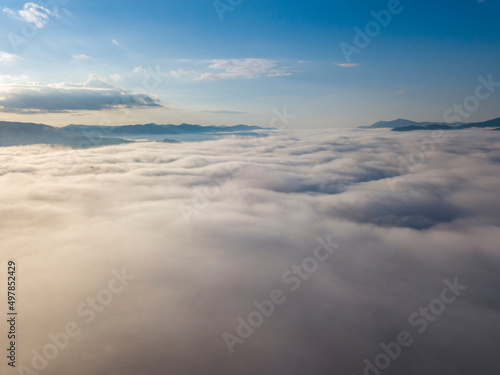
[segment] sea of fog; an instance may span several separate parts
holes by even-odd
[[[315,374],[410,374],[499,375],[498,347],[500,343],[500,132],[479,130],[397,133],[386,131],[282,131],[271,132],[267,137],[236,137],[181,143],[143,142],[78,150],[44,145],[0,148],[0,237],[3,259],[14,258],[18,268],[17,368],[11,374],[84,375]],[[8,349],[6,314],[2,324],[2,349]],[[3,263],[2,280],[8,267]]]

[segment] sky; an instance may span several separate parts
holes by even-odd
[[[481,121],[499,117],[497,84],[484,89],[479,100],[476,88],[485,81],[500,82],[500,47],[499,3],[491,0],[431,1],[353,1],[239,0],[87,1],[53,0],[30,2],[7,0],[2,2],[0,13],[0,120],[44,123],[57,126],[72,124],[118,125],[144,123],[222,125],[248,124],[267,127],[275,125],[276,117],[286,128],[341,128],[372,124],[377,121],[404,118],[417,121]],[[458,117],[453,105],[469,105]]]

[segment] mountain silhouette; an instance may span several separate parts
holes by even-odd
[[[121,137],[129,136],[175,134],[191,134],[239,132],[248,132],[262,128],[255,126],[240,125],[232,126],[206,126],[186,124],[176,125],[159,125],[155,124],[112,126],[70,125],[63,127],[56,127],[35,123],[12,122],[0,121],[0,147],[37,144],[52,144],[83,148],[99,146],[120,144],[134,142]]]

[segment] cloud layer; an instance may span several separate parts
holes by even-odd
[[[21,113],[67,112],[81,110],[100,110],[139,107],[160,107],[159,99],[153,96],[141,93],[130,93],[123,89],[107,83],[105,77],[95,75],[91,75],[85,83],[71,83],[67,82],[47,84],[36,82],[14,82],[4,85],[0,89],[0,112]]]
[[[77,321],[82,332],[49,363],[44,373],[81,375],[190,374],[363,374],[365,357],[372,361],[382,350],[379,344],[395,341],[399,332],[408,330],[415,341],[382,373],[387,374],[499,374],[500,368],[496,353],[500,336],[496,328],[500,317],[500,259],[498,251],[500,216],[500,133],[474,130],[446,133],[446,139],[402,176],[397,172],[402,159],[421,151],[416,143],[426,139],[429,133],[395,135],[384,131],[280,131],[259,139],[231,138],[208,142],[179,144],[144,143],[80,150],[39,146],[0,148],[1,224],[4,255],[17,258],[22,282],[19,363],[30,367],[34,349],[40,352],[50,341],[47,334],[61,332],[68,321]],[[236,335],[237,317],[246,318],[255,308],[252,301],[268,299],[272,290],[281,289],[288,299],[230,355],[222,336],[225,331]],[[314,252],[318,238],[328,236],[341,246],[292,292],[281,276]],[[136,278],[87,324],[75,308],[107,287],[113,271],[124,268]],[[468,286],[420,335],[409,322],[409,316],[440,296],[446,278]],[[387,175],[405,177],[391,190]],[[187,207],[192,209],[188,225],[181,213]]]

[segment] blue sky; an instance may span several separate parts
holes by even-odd
[[[72,123],[99,124],[165,123],[234,124],[242,123],[268,126],[277,112],[293,115],[285,125],[291,128],[351,127],[400,117],[420,121],[443,121],[443,115],[455,104],[461,104],[474,93],[482,77],[500,83],[500,47],[500,2],[491,0],[431,1],[329,1],[227,0],[99,1],[51,0],[30,3],[11,0],[2,2],[0,16],[0,120],[41,122],[59,126]],[[465,122],[485,120],[500,116],[498,105],[499,93],[495,90],[477,104],[470,100]],[[356,27],[370,35],[367,47],[355,43]],[[356,47],[358,51],[346,57],[340,45]],[[378,22],[373,12],[382,16]]]

